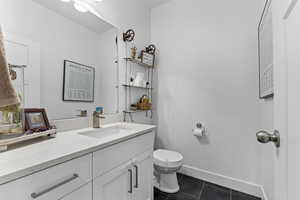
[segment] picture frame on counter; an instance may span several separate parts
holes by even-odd
[[[144,64],[148,65],[152,67],[154,66],[155,59],[155,55],[147,52],[146,51],[142,51],[141,54],[141,62]]]
[[[50,130],[51,128],[47,115],[46,110],[43,108],[26,108],[24,109],[25,121],[25,131],[39,132],[42,131]]]

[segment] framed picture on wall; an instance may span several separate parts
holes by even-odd
[[[274,62],[273,49],[273,38],[272,13],[270,7],[271,9],[271,0],[267,0],[264,9],[259,25],[258,29],[259,53],[259,98],[263,99],[273,97],[274,93],[273,78],[273,66]]]
[[[64,63],[63,87],[63,101],[68,101],[89,102],[94,102],[94,96],[95,68],[91,67],[71,61],[65,60]]]

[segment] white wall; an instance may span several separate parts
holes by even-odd
[[[139,49],[141,49],[148,45],[150,40],[150,8],[144,4],[144,2],[137,0],[117,1],[119,0],[111,0],[107,1],[100,2],[97,9],[102,15],[104,20],[106,20],[119,28],[119,58],[125,57],[126,54],[125,49],[125,45],[122,40],[122,33],[130,28],[134,29],[136,33],[135,44]],[[34,22],[43,20],[34,16],[36,16],[35,12],[30,12],[33,8],[32,4],[27,4],[23,1],[19,3],[15,0],[10,1],[6,0],[1,3],[0,23],[4,24],[6,28],[15,32],[22,34],[28,29],[31,30],[26,33],[28,37],[37,37],[42,33],[34,31]],[[125,106],[125,91],[122,87],[120,90],[120,110],[122,111]],[[151,123],[152,121],[142,113],[136,115],[135,120],[137,121]],[[124,81],[124,74],[125,64],[124,60],[120,59],[119,61],[120,67],[120,82]],[[20,20],[27,21],[29,20],[33,22],[29,26],[24,23],[17,25]],[[41,31],[47,31],[47,23],[44,23],[45,27]],[[11,27],[11,24],[16,24],[16,27]],[[18,3],[18,5],[14,4]]]
[[[97,9],[102,16],[106,20],[114,25],[119,28],[120,32],[119,37],[119,58],[122,58],[119,60],[120,70],[120,84],[125,83],[125,76],[126,62],[122,59],[128,55],[128,51],[126,52],[126,45],[122,39],[122,33],[129,29],[133,29],[136,33],[134,44],[140,51],[150,44],[150,8],[144,1],[138,0],[128,0],[124,1],[114,0],[100,2]],[[144,113],[138,113],[133,116],[135,122],[152,123],[152,119]],[[125,89],[120,86],[120,111],[125,110]],[[143,94],[139,93],[132,95],[132,103]]]
[[[41,106],[46,108],[50,119],[57,119],[75,117],[78,113],[77,109],[87,109],[90,115],[96,106],[102,106],[99,99],[109,95],[100,89],[100,76],[102,72],[99,70],[102,63],[99,57],[100,52],[99,45],[100,35],[97,34],[48,9],[41,6],[29,0],[23,1],[11,0],[1,1],[0,21],[5,31],[15,33],[28,38],[40,44],[41,50],[41,74],[36,74],[32,76],[41,76]],[[96,67],[95,94],[95,103],[84,103],[62,102],[63,72],[63,63],[65,59],[91,66]],[[106,83],[106,89],[115,91],[115,85]],[[115,112],[116,108],[112,108],[112,110],[107,112]],[[114,40],[112,40],[110,45],[114,46]],[[117,80],[116,76],[110,78]],[[115,94],[111,99],[116,98]],[[116,103],[111,101],[111,104]]]
[[[100,72],[97,79],[99,80],[99,105],[103,106],[105,110],[104,113],[115,113],[119,112],[119,100],[118,102],[119,94],[118,96],[119,90],[115,88],[118,86],[118,64],[115,62],[118,61],[118,55],[115,53],[119,51],[118,50],[116,42],[116,38],[118,35],[118,30],[112,29],[101,34],[100,39],[98,43],[99,48],[97,57],[98,57],[100,63],[99,68]]]
[[[261,126],[260,119],[260,106],[258,98],[258,76],[257,27],[260,14],[264,2],[259,0],[251,1],[241,1],[237,0],[221,1],[173,0],[171,2],[153,9],[151,15],[151,40],[159,47],[158,86],[158,95],[157,115],[158,131],[157,146],[177,150],[183,154],[186,165],[241,180],[260,184],[260,144],[256,142],[255,134]],[[196,139],[191,131],[196,122],[202,122],[208,131],[208,138]]]

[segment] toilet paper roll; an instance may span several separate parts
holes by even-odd
[[[201,137],[204,136],[205,132],[205,131],[202,127],[201,129],[197,128],[195,129],[193,129],[193,135],[197,137]]]

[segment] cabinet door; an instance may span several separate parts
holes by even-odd
[[[153,151],[149,150],[136,158],[133,162],[134,162],[133,168],[134,170],[134,200],[153,200]]]
[[[68,195],[61,199],[62,200],[92,200],[92,184],[90,183],[77,190]]]
[[[92,176],[92,157],[90,153],[89,155],[72,160],[49,168],[19,179],[15,181],[6,184],[0,185],[0,200],[57,200],[62,198],[76,190],[91,182]]]
[[[93,189],[93,199],[96,200],[130,200],[132,199],[133,189],[133,171],[131,162],[130,162],[116,168],[109,172],[99,177],[94,180]]]

